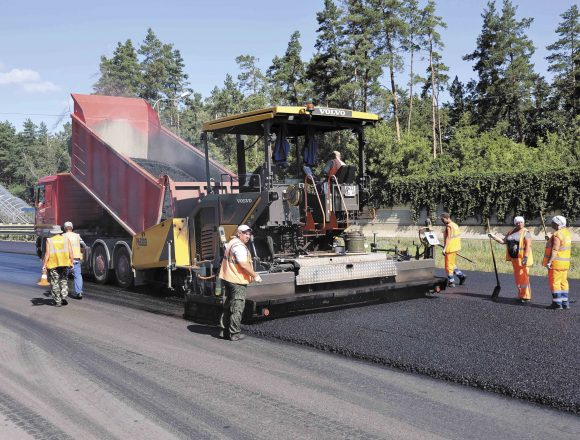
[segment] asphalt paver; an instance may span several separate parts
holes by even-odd
[[[567,311],[546,309],[551,300],[546,277],[532,277],[532,304],[522,305],[517,302],[513,276],[500,274],[501,292],[497,303],[490,298],[496,283],[494,275],[489,273],[469,273],[466,285],[448,289],[437,297],[375,304],[369,306],[300,315],[244,326],[244,332],[263,337],[278,339],[357,359],[361,359],[407,371],[419,373],[551,406],[580,414],[579,338],[580,304],[576,304],[580,280],[570,280],[572,308]]]

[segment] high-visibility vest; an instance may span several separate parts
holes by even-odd
[[[67,241],[62,235],[57,235],[47,239],[47,246],[46,251],[49,252],[49,257],[46,266],[49,269],[60,267],[66,267],[70,266],[71,259],[70,258],[68,246]]]
[[[525,255],[525,236],[529,231],[525,228],[520,229],[520,237],[518,247],[518,255],[517,259],[521,266],[521,262]],[[530,249],[527,262],[526,267],[529,267],[533,265],[533,254],[531,249]],[[507,247],[506,248],[506,261],[516,260],[516,258],[510,257]],[[512,234],[517,231],[514,228],[506,237]]]
[[[546,243],[545,252],[543,262],[543,266],[546,266],[552,254],[553,243],[554,237],[558,237],[560,241],[560,247],[552,263],[552,269],[561,270],[566,270],[570,268],[571,254],[571,234],[566,227],[555,232]]]
[[[461,250],[461,235],[460,230],[457,224],[451,221],[448,225],[447,223],[444,233],[445,241],[445,252],[449,253],[453,252],[457,252]],[[448,237],[448,226],[452,230]]]
[[[73,258],[76,259],[82,259],[81,247],[80,243],[81,239],[80,235],[71,231],[66,232],[62,235],[67,238],[70,242],[72,246],[73,252]]]
[[[249,284],[252,280],[251,276],[246,272],[236,260],[233,250],[235,246],[244,246],[247,251],[247,262],[252,264],[252,259],[249,251],[244,243],[237,237],[231,240],[226,246],[223,260],[220,269],[219,278],[232,283],[245,285]]]

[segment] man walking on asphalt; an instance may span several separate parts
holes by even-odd
[[[86,245],[79,234],[73,232],[73,226],[72,222],[68,221],[63,224],[65,232],[63,235],[71,244],[73,252],[74,261],[74,265],[73,269],[68,271],[67,276],[72,272],[74,281],[75,298],[79,299],[83,299],[83,280],[81,270],[81,265],[83,252],[86,247]]]
[[[464,284],[466,277],[461,270],[459,270],[456,264],[456,255],[461,249],[461,237],[458,225],[451,220],[449,212],[442,213],[440,218],[445,226],[444,239],[443,254],[445,258],[445,268],[448,278],[448,287],[455,287],[455,280],[454,275],[458,276],[460,285]]]
[[[56,224],[48,233],[52,236],[46,239],[46,243],[42,271],[48,271],[48,276],[51,286],[51,292],[55,307],[60,307],[68,304],[66,298],[68,295],[68,281],[67,276],[69,268],[73,268],[74,264],[73,257],[73,251],[70,243],[62,234],[62,229]]]
[[[552,304],[547,308],[559,310],[564,309],[569,309],[569,300],[568,295],[569,291],[568,274],[571,258],[571,235],[566,226],[566,218],[562,216],[556,216],[552,218],[551,226],[555,231],[546,243],[543,265],[548,269],[548,277],[552,298]]]
[[[247,285],[253,281],[260,283],[262,282],[261,276],[254,271],[252,258],[249,250],[247,244],[250,239],[252,232],[251,228],[246,225],[241,225],[237,228],[236,235],[227,244],[225,249],[224,256],[220,269],[219,278],[224,281],[225,289],[225,301],[222,314],[220,319],[221,337],[232,341],[236,341],[240,339],[242,313],[244,309],[247,289]]]

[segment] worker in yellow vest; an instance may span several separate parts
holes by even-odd
[[[521,304],[528,304],[531,300],[531,289],[529,277],[529,268],[533,265],[532,242],[531,234],[525,227],[525,218],[517,215],[514,219],[514,228],[502,238],[500,238],[488,232],[488,236],[499,243],[506,245],[506,261],[511,261],[516,285],[518,292],[518,299]]]
[[[445,226],[444,237],[443,254],[445,258],[445,269],[448,279],[448,287],[455,287],[455,280],[454,275],[458,276],[460,285],[465,284],[466,277],[462,271],[456,266],[456,255],[461,249],[461,235],[458,225],[451,220],[449,213],[445,212],[439,217]]]
[[[251,227],[245,225],[241,225],[237,228],[236,235],[226,244],[224,255],[220,269],[219,277],[223,282],[225,286],[225,301],[220,321],[221,337],[233,341],[240,340],[242,314],[245,306],[245,301],[248,284],[253,281],[259,283],[263,282],[260,275],[255,272],[251,255],[247,245],[250,240],[252,233]]]
[[[42,270],[48,272],[48,276],[51,287],[51,292],[55,307],[67,305],[68,287],[68,268],[74,267],[73,252],[70,242],[62,235],[62,229],[57,224],[48,232],[51,236],[46,239],[46,243]]]
[[[73,250],[74,262],[74,267],[68,272],[73,274],[74,284],[74,297],[78,299],[83,299],[83,280],[81,270],[81,266],[83,254],[86,245],[79,234],[73,232],[73,226],[72,222],[68,221],[64,223],[64,229],[65,233],[63,235],[71,244]]]
[[[566,310],[570,308],[568,296],[569,290],[569,284],[567,278],[571,260],[571,235],[569,231],[566,227],[566,218],[562,216],[556,216],[552,218],[551,225],[554,232],[546,243],[543,265],[548,269],[548,277],[550,288],[552,295],[552,302],[548,309]]]

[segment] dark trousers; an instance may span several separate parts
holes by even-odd
[[[225,300],[222,313],[220,320],[220,327],[225,334],[230,336],[241,333],[241,322],[244,309],[247,289],[247,285],[236,284],[223,281],[225,288]]]

